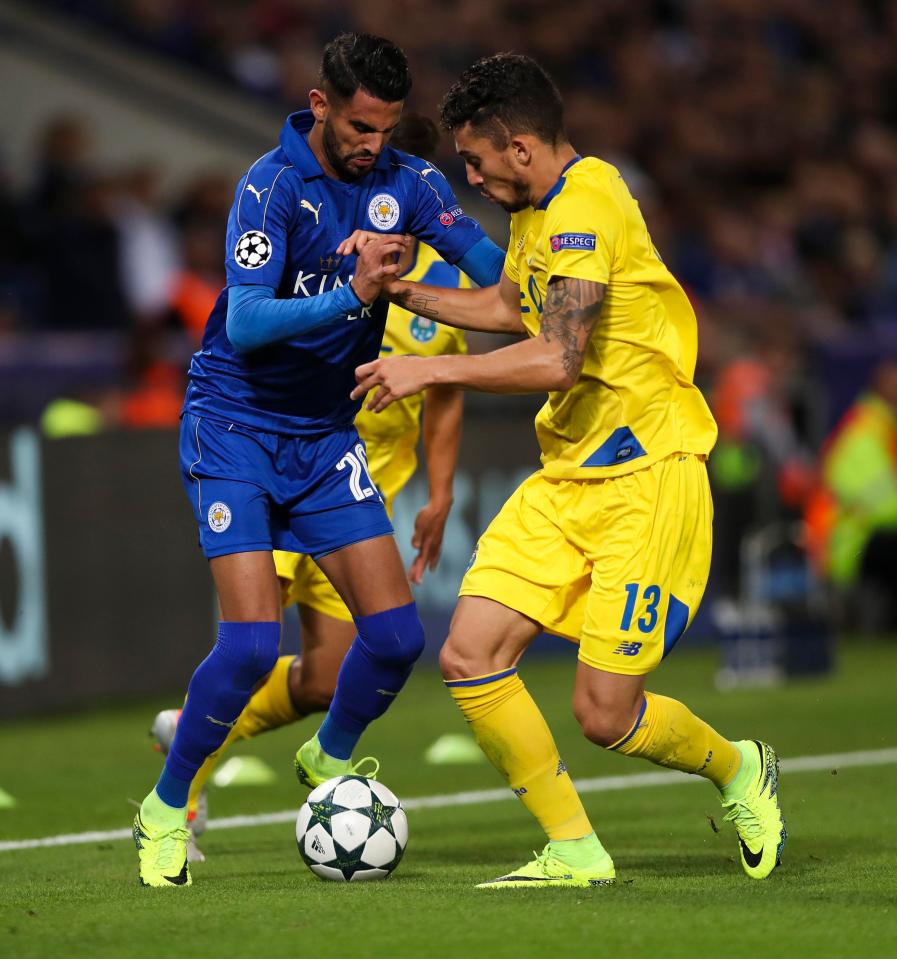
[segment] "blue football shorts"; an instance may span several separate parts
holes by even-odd
[[[179,449],[182,478],[199,527],[199,543],[207,558],[242,552],[278,549],[319,557],[354,543],[394,532],[379,492],[368,474],[365,447],[354,427],[310,437],[283,436],[186,413],[182,416]]]

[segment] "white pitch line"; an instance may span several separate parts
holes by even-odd
[[[797,757],[782,760],[779,767],[783,773],[792,773],[897,764],[897,748]],[[648,787],[680,785],[702,781],[700,777],[673,771],[656,771],[637,774],[601,777],[576,780],[575,784],[579,794],[623,790]],[[514,795],[507,789],[491,789],[411,798],[403,802],[403,807],[408,810],[443,808],[514,800]],[[0,852],[121,840],[131,837],[131,829],[118,829],[106,831],[94,831],[33,839],[0,841]],[[272,813],[234,816],[210,820],[207,825],[208,830],[229,829],[293,822],[298,814],[296,809]]]

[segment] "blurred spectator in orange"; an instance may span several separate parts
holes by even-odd
[[[172,335],[159,326],[140,329],[133,339],[128,373],[132,386],[124,393],[119,410],[119,422],[122,427],[136,429],[174,428],[178,424],[186,386],[186,367],[183,361],[181,345],[178,337]]]
[[[184,266],[174,279],[169,304],[177,324],[188,332],[194,349],[199,347],[207,320],[225,281],[221,245],[221,230],[217,223],[207,219],[194,219],[187,222],[183,228],[181,255]]]

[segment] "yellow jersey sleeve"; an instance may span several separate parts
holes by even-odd
[[[547,283],[559,277],[567,277],[598,282],[607,285],[613,272],[623,258],[624,223],[620,209],[607,193],[587,189],[574,180],[550,204],[546,212],[542,237]]]

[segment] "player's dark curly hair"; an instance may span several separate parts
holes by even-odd
[[[450,132],[469,123],[478,134],[487,136],[499,150],[506,147],[512,135],[519,133],[531,133],[553,146],[565,138],[563,123],[563,105],[559,91],[546,71],[531,57],[512,53],[500,53],[479,60],[466,70],[448,92],[440,105],[441,121]]]
[[[436,123],[428,117],[414,112],[405,112],[394,129],[389,140],[389,145],[403,151],[429,161],[434,156],[440,140],[440,132]]]
[[[331,95],[344,100],[349,99],[361,88],[375,98],[391,103],[404,100],[411,88],[412,81],[406,56],[403,51],[389,40],[371,34],[343,33],[325,45],[318,81],[321,86]]]

